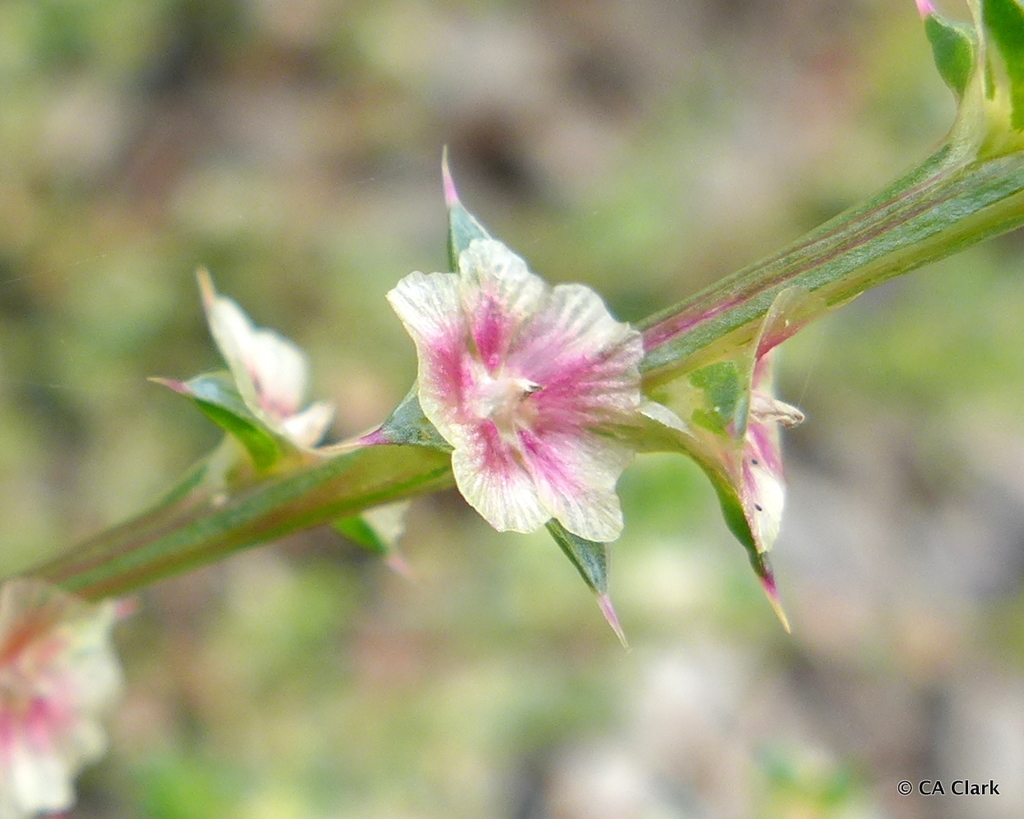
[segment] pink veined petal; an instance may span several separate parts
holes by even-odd
[[[785,483],[778,425],[775,420],[754,425],[747,432],[742,469],[742,481],[741,488],[744,511],[759,552],[766,552],[773,546],[780,532],[785,502]]]
[[[532,532],[544,525],[553,515],[540,502],[534,480],[518,461],[512,448],[503,440],[493,424],[485,422],[479,425],[477,433],[455,449],[452,456],[452,468],[459,491],[470,505],[498,531]]]
[[[497,240],[478,240],[472,241],[459,257],[461,307],[468,321],[469,331],[479,359],[492,374],[505,361],[511,345],[515,343],[523,328],[543,306],[549,289],[542,279],[529,271],[524,260]]]
[[[417,350],[420,403],[425,414],[445,439],[454,445],[453,438],[460,438],[460,428],[472,420],[466,415],[464,396],[472,384],[467,349],[468,331],[459,303],[458,277],[454,274],[414,272],[401,280],[386,296],[412,338]]]
[[[750,409],[743,444],[743,456],[740,491],[745,515],[759,551],[768,551],[779,535],[785,497],[785,488],[781,447],[780,425],[790,427],[803,422],[804,416],[800,410],[774,398],[771,393],[772,385],[772,353],[767,353],[756,361],[751,388]]]
[[[453,447],[452,465],[458,487],[468,502],[498,530],[535,531],[553,516],[580,537],[605,542],[615,539],[622,530],[622,516],[614,485],[633,455],[628,446],[602,434],[615,425],[633,422],[641,402],[638,366],[643,354],[641,334],[614,319],[596,293],[580,285],[561,285],[553,290],[528,270],[523,260],[495,240],[475,240],[460,258],[460,275],[411,273],[387,296],[415,342],[419,360],[419,397],[424,412]]]
[[[548,517],[554,517],[573,534],[597,542],[611,542],[618,538],[623,528],[621,506],[615,488],[616,482],[633,457],[633,451],[623,443],[586,430],[575,430],[538,436],[529,431],[520,431],[524,459],[535,484],[541,502],[548,512]]]
[[[557,416],[565,423],[591,426],[615,422],[638,409],[641,401],[638,368],[643,356],[642,336],[637,330],[612,318],[600,297],[586,286],[569,284],[555,286],[548,304],[529,326],[529,333],[509,357],[509,366],[544,387],[534,398],[543,409],[540,416],[549,423]]]

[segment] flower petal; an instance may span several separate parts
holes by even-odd
[[[544,306],[550,289],[543,280],[529,271],[524,261],[499,241],[476,239],[460,255],[460,300],[477,356],[489,371],[494,372],[507,358],[511,345],[515,343],[523,329]]]
[[[67,809],[73,802],[72,779],[81,767],[102,754],[106,742],[98,719],[120,690],[120,670],[109,641],[109,632],[117,614],[114,603],[90,605],[40,581],[17,579],[5,582],[0,590],[0,816],[19,817]]]
[[[293,342],[271,329],[256,327],[246,313],[231,299],[217,294],[207,272],[200,270],[198,276],[204,307],[212,336],[231,373],[239,394],[249,411],[272,431],[286,437],[299,447],[310,447],[323,437],[333,416],[333,407],[327,404],[319,404],[302,411],[308,387],[309,367],[305,353]]]
[[[642,337],[637,330],[612,318],[600,297],[593,291],[583,285],[556,285],[546,307],[531,323],[528,335],[509,357],[509,365],[531,380],[545,386],[533,399],[540,409],[541,423],[593,426],[625,422],[640,407],[639,366],[643,356]]]
[[[603,543],[614,541],[621,534],[623,523],[621,507],[615,488],[618,478],[633,459],[633,450],[623,443],[586,430],[579,429],[565,432],[549,433],[541,437],[526,431],[520,432],[524,459],[544,508],[570,532],[585,539]]]
[[[541,503],[533,477],[518,461],[515,453],[492,424],[482,422],[473,436],[460,443],[452,454],[452,467],[458,489],[468,503],[498,531],[532,532],[540,528],[554,515]]]
[[[453,449],[452,463],[457,485],[468,502],[499,530],[533,531],[554,517],[576,536],[595,541],[613,541],[622,530],[622,515],[614,485],[632,456],[632,449],[609,435],[615,426],[635,424],[641,402],[639,364],[643,355],[642,336],[626,324],[615,321],[598,295],[582,285],[561,285],[553,289],[528,270],[524,261],[494,239],[474,239],[459,257],[460,274],[410,274],[387,296],[416,343],[419,361],[419,397],[422,410]]]
[[[282,420],[280,426],[285,435],[293,442],[301,447],[310,448],[316,446],[324,436],[333,422],[335,411],[333,405],[327,402],[316,402],[305,409]]]
[[[255,414],[265,414],[276,422],[298,412],[305,397],[308,378],[308,365],[304,354],[299,347],[273,330],[256,328],[243,310],[231,299],[218,295],[206,307],[211,333],[220,352],[228,366],[243,398]]]
[[[415,272],[403,278],[387,295],[387,299],[413,339],[418,357],[419,400],[424,413],[445,439],[454,445],[453,438],[460,438],[459,428],[468,421],[463,410],[465,393],[470,385],[471,377],[467,370],[467,326],[459,306],[459,288],[457,275],[444,273],[427,274]]]
[[[242,359],[255,388],[260,408],[276,421],[286,419],[299,411],[306,397],[309,371],[308,362],[304,352],[295,344],[272,329],[256,329],[249,340],[249,346],[242,350]]]

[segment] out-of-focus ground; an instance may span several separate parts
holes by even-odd
[[[545,536],[495,535],[452,493],[415,503],[402,549],[417,578],[407,582],[331,533],[315,531],[152,587],[118,635],[130,687],[113,721],[111,754],[81,779],[78,817],[270,819],[815,819],[997,819],[1024,816],[1024,246],[1013,234],[877,289],[784,345],[781,396],[805,408],[809,420],[786,436],[791,494],[774,561],[794,634],[778,627],[698,470],[679,457],[641,457],[620,483],[628,527],[614,554],[612,592],[633,648],[623,652],[572,568]],[[447,143],[464,202],[550,281],[579,280],[599,289],[620,318],[636,319],[779,247],[920,161],[950,126],[952,114],[911,0],[534,0],[364,0],[7,0],[0,12],[0,566],[20,568],[138,510],[218,439],[214,429],[179,398],[144,380],[151,375],[186,377],[219,364],[203,322],[192,273],[200,264],[262,324],[278,328],[311,351],[317,395],[338,402],[335,439],[371,426],[401,398],[414,375],[414,351],[382,296],[407,271],[445,267],[439,155]],[[946,796],[898,795],[901,780],[942,780]],[[952,781],[998,782],[999,796],[951,796]]]

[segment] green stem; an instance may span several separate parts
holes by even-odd
[[[1018,153],[986,161],[959,162],[947,146],[867,203],[844,212],[784,250],[722,280],[684,302],[641,321],[647,352],[643,367],[648,386],[671,379],[702,364],[719,353],[724,345],[741,346],[753,339],[759,323],[777,295],[788,287],[799,287],[816,296],[816,305],[791,324],[787,337],[810,320],[854,298],[871,287],[990,237],[1024,224],[1024,154]]]
[[[649,388],[709,361],[725,347],[748,344],[776,296],[787,287],[800,287],[813,295],[812,305],[794,317],[787,335],[809,320],[857,296],[870,287],[1024,223],[1024,152],[984,161],[966,161],[946,147],[868,203],[844,213],[781,252],[723,280],[685,302],[641,323],[648,351],[643,370]],[[191,483],[154,510],[100,534],[34,572],[90,599],[125,592],[167,575],[213,561],[239,549],[359,512],[371,506],[447,487],[452,483],[449,455],[423,446],[369,446],[305,464],[221,498],[194,475]]]
[[[165,576],[181,572],[221,558],[234,551],[350,515],[379,504],[445,488],[452,483],[449,456],[434,450],[414,447],[379,446],[355,450],[313,464],[282,477],[268,479],[225,498],[198,490],[102,533],[30,574],[53,582],[90,600],[129,591]]]

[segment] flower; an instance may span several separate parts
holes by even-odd
[[[777,399],[773,396],[772,352],[766,352],[755,361],[750,391],[750,402],[742,450],[742,466],[738,469],[740,493],[744,514],[758,551],[763,553],[771,548],[779,534],[784,502],[785,488],[779,427],[793,427],[803,422],[805,416],[798,408]]]
[[[109,602],[97,605],[85,603],[39,580],[13,579],[0,586],[0,819],[18,819],[42,812],[64,811],[74,804],[73,778],[84,765],[101,757],[105,748],[105,737],[98,718],[117,696],[121,686],[120,670],[108,638],[117,614],[116,604]]]
[[[614,484],[633,457],[633,448],[615,436],[616,427],[632,423],[641,404],[639,364],[643,355],[642,336],[629,325],[615,321],[596,292],[580,284],[549,285],[529,271],[524,261],[495,239],[475,239],[459,254],[459,273],[410,273],[387,296],[417,346],[419,365],[419,398],[424,414],[453,448],[452,467],[458,488],[469,503],[499,531],[531,532],[554,518],[576,536],[599,542],[613,541],[620,533],[624,522]]]
[[[334,408],[329,402],[315,402],[302,411],[307,392],[309,369],[306,357],[299,347],[273,330],[255,327],[244,311],[231,299],[217,294],[207,272],[202,270],[197,274],[209,327],[215,342],[229,368],[240,395],[248,409],[270,429],[302,448],[312,447],[320,441],[333,421]]]
[[[748,553],[751,564],[775,612],[788,632],[788,621],[781,606],[774,576],[767,555],[779,534],[785,498],[780,427],[793,427],[805,420],[802,411],[775,397],[773,379],[774,348],[793,335],[821,307],[820,297],[796,286],[778,292],[753,336],[725,347],[722,356],[659,384],[655,396],[662,403],[646,402],[642,412],[660,426],[662,438],[652,444],[654,449],[682,451],[692,457],[708,475],[718,495],[726,523]]]

